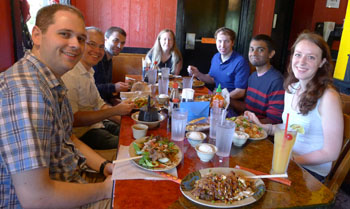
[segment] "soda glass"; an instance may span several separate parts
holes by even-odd
[[[223,122],[219,122],[217,125],[216,140],[216,146],[218,149],[217,153],[216,154],[221,157],[228,157],[230,154],[231,148],[235,130],[236,124],[232,121],[224,120]]]
[[[192,84],[193,82],[192,77],[183,77],[183,89],[186,88],[192,88]]]
[[[157,69],[149,69],[147,73],[148,80],[148,84],[156,84],[157,78]]]
[[[185,131],[187,123],[188,113],[189,112],[185,109],[181,108],[176,108],[172,110],[171,123],[171,139],[175,141],[183,141],[185,136]]]
[[[169,78],[167,77],[161,77],[158,81],[158,94],[164,94],[168,95],[168,90]]]
[[[166,67],[164,67],[160,69],[161,73],[161,76],[165,78],[169,78],[170,68]]]
[[[283,174],[287,172],[288,167],[293,146],[295,142],[297,132],[294,130],[289,130],[289,128],[285,137],[285,124],[280,124],[276,126],[274,137],[274,146],[272,164],[272,168],[271,173],[274,174]]]

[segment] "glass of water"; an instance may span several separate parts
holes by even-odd
[[[216,146],[218,149],[218,150],[216,154],[221,157],[228,157],[230,154],[230,152],[234,135],[236,124],[232,121],[224,120],[221,124],[221,122],[217,124],[216,141]]]
[[[211,108],[210,113],[210,122],[209,137],[212,139],[216,139],[216,134],[217,124],[221,121],[222,113],[222,109],[220,108]]]
[[[185,109],[181,108],[176,108],[172,110],[171,123],[171,139],[175,141],[183,141],[185,136],[185,131],[187,123],[188,113],[189,112]]]

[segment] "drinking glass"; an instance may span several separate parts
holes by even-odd
[[[180,141],[184,140],[185,135],[186,123],[187,125],[188,111],[185,109],[181,108],[177,108],[172,110],[171,123],[171,139],[175,141]]]
[[[193,83],[192,77],[183,77],[183,89],[186,88],[192,88],[192,81]]]
[[[211,108],[210,113],[210,122],[209,137],[212,139],[216,139],[216,134],[217,124],[221,121],[222,113],[222,109],[220,108]]]
[[[159,94],[164,94],[168,95],[168,90],[169,78],[165,77],[161,77],[158,81],[158,94],[161,95]]]
[[[218,149],[218,150],[216,154],[221,157],[228,157],[230,154],[232,143],[233,138],[235,130],[236,124],[232,121],[224,120],[221,124],[221,122],[217,124],[216,142],[216,146]]]
[[[148,84],[156,84],[157,78],[157,69],[149,69],[147,73],[148,80]]]
[[[160,69],[161,73],[161,76],[167,78],[169,78],[170,68],[166,67],[164,67]]]
[[[288,130],[286,136],[284,136],[285,134],[285,124],[278,124],[275,130],[274,139],[274,146],[272,164],[272,168],[271,173],[274,174],[283,174],[287,172],[288,167],[293,146],[295,142],[297,132],[293,130]]]

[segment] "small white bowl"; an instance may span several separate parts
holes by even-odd
[[[234,133],[233,140],[233,144],[236,146],[240,147],[244,145],[249,137],[250,136],[246,133],[241,131],[237,131]]]
[[[205,136],[207,135],[201,132],[191,131],[192,132],[187,132],[186,134],[186,138],[187,138],[189,143],[190,143],[192,147],[194,147],[198,144],[203,142],[204,138],[205,140],[207,136]],[[197,138],[193,137],[196,133],[199,134],[200,138]]]
[[[159,104],[167,104],[169,99],[169,96],[165,94],[159,94],[161,95],[157,95],[156,98]]]
[[[195,151],[196,149],[197,154],[201,161],[205,162],[209,162],[214,156],[217,151],[217,147],[214,145],[206,143],[200,143],[195,146]],[[202,148],[208,148],[208,146],[210,150],[205,150]]]

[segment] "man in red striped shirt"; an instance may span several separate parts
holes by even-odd
[[[245,102],[245,109],[255,113],[262,123],[270,123],[274,124],[283,122],[281,118],[284,106],[284,97],[283,78],[282,74],[273,67],[270,62],[275,53],[274,44],[272,40],[268,35],[260,34],[254,37],[253,37],[250,43],[250,47],[248,56],[251,64],[256,67],[256,71],[251,74],[248,81],[248,87]]]

